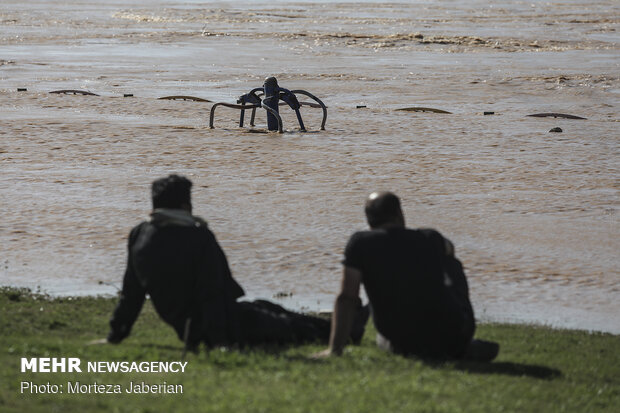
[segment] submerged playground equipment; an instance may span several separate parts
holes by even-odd
[[[244,127],[245,110],[252,109],[251,113],[250,126],[254,126],[255,115],[257,108],[264,108],[267,112],[267,126],[269,131],[274,131],[283,132],[282,120],[279,113],[279,106],[283,105],[287,105],[295,111],[301,131],[306,131],[301,115],[300,110],[301,106],[307,106],[315,108],[321,108],[323,112],[323,116],[320,129],[325,131],[325,126],[327,115],[327,109],[322,101],[310,93],[304,90],[289,90],[278,86],[276,77],[270,77],[266,79],[262,88],[256,88],[238,98],[237,104],[230,104],[222,102],[216,103],[211,107],[209,124],[210,128],[214,128],[214,121],[215,109],[219,106],[223,106],[241,110],[239,123],[239,127]],[[305,95],[318,103],[304,102],[298,101],[296,95]]]

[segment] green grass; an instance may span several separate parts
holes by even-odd
[[[180,361],[182,347],[171,328],[158,319],[151,304],[147,303],[129,338],[119,345],[86,346],[88,341],[106,336],[115,300],[89,297],[53,300],[21,290],[1,289],[0,298],[0,412],[288,412],[616,412],[620,411],[620,337],[614,335],[560,330],[532,326],[493,324],[479,325],[477,337],[501,342],[499,359],[492,363],[451,362],[431,364],[382,352],[374,346],[372,322],[361,346],[349,347],[342,357],[321,361],[311,360],[308,356],[323,347],[314,345],[283,349],[270,348],[247,351],[216,350],[187,355],[187,372],[178,374],[140,373],[20,373],[21,357],[80,357],[84,368],[87,361]],[[66,393],[67,381],[119,384],[124,388],[130,381],[156,383],[183,384],[183,394],[123,394],[119,395],[97,394],[83,395]],[[21,394],[21,381],[31,381],[37,384],[64,384],[65,394]]]

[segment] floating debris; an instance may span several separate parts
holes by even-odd
[[[17,91],[20,92],[24,92],[28,90],[25,88],[18,88]]]
[[[132,97],[135,95],[131,94],[124,94],[124,97]]]
[[[561,133],[564,131],[559,127],[555,127],[550,130],[549,129],[549,133]]]
[[[484,114],[482,115],[493,115],[496,113],[492,111],[486,111],[482,113]]]
[[[100,95],[91,92],[80,90],[58,90],[49,92],[51,94],[76,94],[94,96],[98,96]]]
[[[163,100],[188,100],[200,102],[212,102],[212,101],[205,99],[197,97],[191,96],[176,95],[174,96],[167,96],[158,98],[158,99]]]
[[[446,111],[439,109],[424,107],[408,107],[404,108],[395,109],[398,111],[419,112],[428,112],[444,114],[451,114],[451,112]]]
[[[582,117],[573,115],[558,113],[536,113],[538,114],[533,114],[527,115],[525,116],[534,117],[551,117],[558,118],[573,119],[577,119],[586,120],[587,118]]]
[[[273,298],[282,298],[291,297],[293,296],[293,292],[291,292],[282,291],[275,293],[273,296]]]
[[[112,287],[116,289],[118,294],[120,294],[122,290],[116,285],[112,283],[107,282],[100,280],[98,282],[99,285],[104,285]]]

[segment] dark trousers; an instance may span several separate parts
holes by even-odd
[[[237,302],[234,308],[236,323],[237,344],[244,345],[276,344],[327,343],[330,333],[330,321],[325,319],[290,311],[279,305],[265,300],[256,300],[251,302],[245,301]]]

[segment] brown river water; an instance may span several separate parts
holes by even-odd
[[[0,285],[26,286],[56,295],[115,294],[125,268],[127,231],[149,213],[151,180],[175,172],[193,179],[195,213],[206,218],[226,252],[234,274],[250,297],[276,298],[290,308],[329,309],[338,290],[343,249],[350,234],[366,227],[362,208],[366,195],[375,190],[392,190],[401,197],[409,226],[435,227],[452,240],[466,268],[476,315],[481,320],[524,322],[620,333],[619,189],[620,4],[616,1],[418,1],[399,3],[357,2],[204,2],[188,0],[81,0],[60,2],[3,0],[0,4],[0,246]],[[157,100],[168,95],[188,95],[231,103],[273,74],[284,88],[309,90],[329,106],[326,131],[319,131],[321,110],[305,107],[301,111],[309,132],[300,133],[292,110],[281,108],[286,133],[255,133],[237,126],[239,111],[218,107],[214,129],[208,129],[209,102]],[[526,117],[543,111],[580,115],[588,120]],[[442,109],[453,113],[395,111],[412,105]],[[49,94],[59,89],[80,89],[100,96]],[[265,112],[260,110],[254,132],[265,130]],[[548,132],[558,126],[563,133]]]

